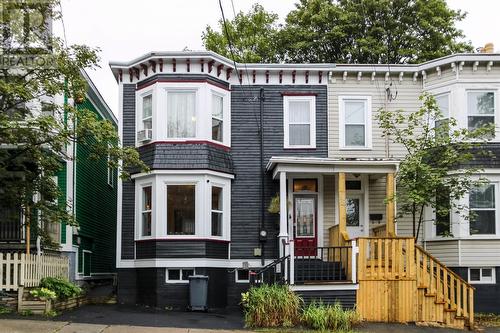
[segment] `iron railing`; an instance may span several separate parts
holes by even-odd
[[[263,284],[288,284],[289,282],[288,278],[290,275],[290,256],[286,255],[276,260],[257,271],[250,271],[250,275],[249,278],[251,286],[257,286]]]
[[[352,248],[351,246],[334,246],[336,247],[295,248],[295,261],[294,263],[295,283],[322,282],[345,281],[350,280]]]

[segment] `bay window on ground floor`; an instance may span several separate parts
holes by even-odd
[[[153,171],[153,173],[135,178],[135,209],[136,213],[135,234],[136,240],[165,238],[163,239],[206,238],[230,240],[230,206],[231,176],[207,174],[166,174]]]

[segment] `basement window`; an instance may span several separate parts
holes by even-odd
[[[495,269],[490,267],[486,268],[469,268],[468,276],[469,278],[468,279],[470,283],[485,284],[495,284],[496,282],[495,273]]]
[[[195,269],[193,268],[170,268],[166,270],[166,282],[169,283],[188,283],[189,281],[189,276],[191,276],[195,275]]]
[[[250,271],[247,269],[237,269],[236,272],[236,282],[239,283],[249,283]]]

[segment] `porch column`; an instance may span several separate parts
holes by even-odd
[[[280,172],[280,178],[279,176],[280,182],[280,229],[278,237],[279,239],[279,249],[280,257],[284,256],[285,254],[283,250],[282,240],[288,241],[288,224],[287,199],[286,176],[286,172]]]
[[[339,172],[338,177],[338,191],[339,199],[338,197],[339,207],[339,233],[338,238],[339,244],[343,244],[343,234],[347,232],[346,225],[346,197],[345,176],[345,172]]]
[[[395,192],[394,177],[394,173],[388,173],[386,177],[386,197],[387,201],[386,208],[386,236],[390,237],[394,237],[396,235],[395,230],[394,217],[395,211],[394,196]]]

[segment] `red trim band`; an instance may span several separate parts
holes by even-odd
[[[222,144],[216,143],[211,141],[203,140],[193,140],[177,141],[173,141],[175,140],[170,141],[166,140],[168,141],[154,141],[138,147],[143,147],[156,144],[205,144],[215,146],[213,147],[224,149],[225,151],[229,151],[232,149],[231,148]]]
[[[136,88],[136,91],[143,89],[156,83],[207,83],[227,91],[231,91],[229,88],[222,84],[214,82],[208,79],[185,80],[181,79],[158,78],[143,84],[138,84]]]

